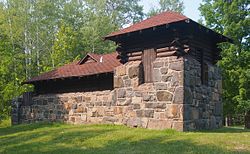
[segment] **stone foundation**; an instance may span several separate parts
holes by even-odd
[[[140,61],[129,62],[116,68],[114,72],[114,90],[58,94],[33,96],[31,105],[26,106],[20,105],[21,100],[12,104],[18,104],[13,106],[13,123],[27,123],[39,121],[59,121],[74,124],[99,123],[121,124],[133,127],[140,127],[154,129],[163,129],[172,128],[179,131],[209,128],[216,128],[221,126],[221,96],[220,98],[221,78],[218,74],[217,68],[211,67],[210,78],[214,80],[209,84],[209,87],[203,87],[199,81],[199,64],[187,58],[186,59],[174,57],[157,58],[153,64],[153,83],[143,83],[143,67]]]

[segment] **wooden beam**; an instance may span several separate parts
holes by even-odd
[[[128,57],[128,61],[131,61],[142,60],[142,57],[140,56],[136,56],[134,57]]]
[[[137,51],[139,52],[131,52],[126,55],[128,56],[141,56],[142,55],[142,51]]]
[[[156,49],[156,52],[158,53],[165,52],[169,52],[177,50],[174,48],[169,47],[165,47],[163,48]]]
[[[172,52],[167,52],[157,53],[157,57],[167,57],[172,56],[177,52],[175,51],[170,51]]]

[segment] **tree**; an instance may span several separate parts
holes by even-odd
[[[86,0],[87,7],[91,12],[99,15],[106,16],[110,17],[111,21],[111,23],[118,27],[115,28],[121,28],[122,26],[137,22],[143,19],[144,15],[143,10],[143,6],[142,6],[137,3],[141,0]]]
[[[56,40],[53,46],[53,57],[57,56],[57,58],[62,60],[65,58],[61,58],[66,54],[62,54],[62,47],[72,47],[72,44],[76,44],[78,46],[72,48],[75,57],[79,57],[79,55],[84,54],[88,52],[101,53],[113,52],[116,48],[114,43],[109,41],[104,41],[103,38],[106,35],[126,25],[142,20],[143,18],[142,6],[138,5],[138,0],[90,0],[86,0],[84,4],[85,9],[80,11],[84,16],[79,15],[77,12],[72,10],[80,10],[75,8],[77,1],[71,1],[72,5],[68,4],[65,8],[63,21],[64,25],[59,27],[59,31],[56,36]],[[76,14],[75,17],[81,17],[80,20],[73,20],[69,18],[64,18],[69,16],[66,14]],[[75,43],[70,43],[68,37],[77,39],[74,39]],[[66,34],[66,29],[71,29],[71,34]],[[83,21],[72,25],[72,21]],[[72,36],[73,33],[75,33],[73,37]],[[62,63],[66,63],[63,60]],[[65,50],[63,53],[66,53]]]
[[[108,41],[103,41],[103,37],[112,32],[126,25],[142,20],[144,15],[142,11],[143,7],[138,4],[139,0],[58,0],[54,1],[48,0],[0,0],[0,85],[0,118],[3,113],[8,113],[10,108],[10,100],[15,97],[20,96],[23,92],[33,89],[31,87],[20,84],[24,81],[43,72],[45,72],[84,56],[87,52],[106,53],[115,51],[115,43]]]
[[[80,56],[80,52],[77,48],[79,43],[78,40],[77,36],[77,32],[73,30],[73,28],[69,26],[66,26],[63,22],[59,29],[59,31],[56,35],[56,38],[52,47],[52,55],[51,55],[53,62],[53,67],[56,66],[61,66],[65,64],[70,62],[77,57]]]
[[[20,86],[23,79],[24,81],[25,77],[25,71],[23,71],[25,66],[23,63],[23,60],[24,56],[21,51],[21,47],[18,41],[13,41],[17,38],[12,34],[15,32],[20,32],[19,28],[14,26],[12,20],[16,17],[10,18],[9,18],[8,14],[12,13],[10,11],[6,13],[4,5],[1,2],[0,5],[0,60],[1,58],[0,65],[0,121],[8,115],[9,115],[10,111],[10,100],[18,96],[25,91],[27,87],[25,86]]]
[[[157,8],[151,8],[147,16],[150,17],[165,11],[173,11],[178,12],[183,14],[184,8],[184,4],[182,0],[159,0],[158,3],[159,7]]]
[[[250,20],[249,16],[250,8],[249,0],[236,0],[232,1],[218,0],[204,0],[202,5],[200,6],[200,10],[206,25],[207,26],[222,34],[223,34],[232,38],[234,42],[233,44],[226,43],[220,44],[221,50],[222,60],[217,64],[222,68],[223,82],[223,94],[224,112],[225,116],[232,115],[238,113],[244,113],[245,117],[245,126],[249,128],[250,118],[248,119],[250,112],[250,50],[250,39],[249,35],[250,31]]]

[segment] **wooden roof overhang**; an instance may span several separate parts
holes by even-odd
[[[113,72],[105,72],[107,73],[103,73],[76,77],[61,78],[55,79],[41,80],[30,83],[28,84],[33,84],[34,86],[34,94],[60,93],[71,92],[83,92],[92,91],[105,90],[109,90],[113,89]]]
[[[110,40],[116,42],[117,44],[121,44],[129,42],[135,42],[135,43],[140,40],[144,40],[152,38],[154,41],[156,37],[165,38],[168,36],[172,37],[187,38],[202,37],[206,39],[210,39],[218,43],[224,42],[228,42],[233,43],[232,39],[231,39],[212,30],[190,19],[186,19],[186,20],[179,21],[177,22],[160,25],[148,28],[126,33],[113,36],[106,36],[105,38],[106,40]]]
[[[111,75],[112,75],[115,73],[112,71],[108,72],[102,73],[93,74],[78,76],[61,77],[55,78],[45,79],[30,81],[29,80],[21,83],[24,84],[32,84],[34,85],[43,83],[47,83],[52,81],[53,82],[62,81],[77,80],[87,79],[95,77],[103,76],[108,75],[106,76]]]
[[[120,65],[122,65],[121,64],[117,58],[117,54],[118,53],[114,52],[112,53],[100,55],[96,54],[89,54],[79,61],[76,61],[57,68],[48,72],[43,73],[24,82],[22,83],[25,84],[34,84],[43,82],[43,83],[51,81],[73,80],[77,79],[81,79],[90,78],[96,76],[100,76],[113,74],[114,68]]]

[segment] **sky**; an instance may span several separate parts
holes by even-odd
[[[200,17],[200,13],[198,9],[200,4],[203,1],[201,0],[183,0],[185,8],[184,13],[184,15],[188,17],[189,18],[193,19],[194,21],[198,21]],[[152,7],[156,7],[157,5],[157,0],[141,0],[141,4],[145,6],[144,7],[145,12],[149,12],[147,11]]]

